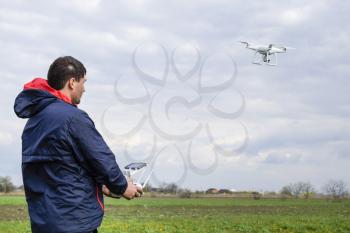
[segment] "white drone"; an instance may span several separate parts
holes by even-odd
[[[250,49],[255,51],[252,63],[255,64],[260,65],[264,64],[272,66],[276,66],[277,64],[277,53],[286,53],[288,48],[288,50],[296,48],[281,46],[273,44],[265,45],[259,45],[250,43],[243,41],[238,41],[241,43],[245,44],[247,49]],[[261,54],[262,56],[262,62],[257,61],[257,53]]]
[[[131,163],[124,167],[124,173],[125,177],[129,180],[132,180],[133,184],[142,189],[145,187],[149,180],[153,172],[153,169],[151,169],[151,170],[147,176],[145,176],[145,173],[147,164],[142,162],[133,162],[135,163]],[[111,196],[115,198],[119,198],[122,196],[112,193]],[[136,176],[134,176],[138,173],[140,175]]]

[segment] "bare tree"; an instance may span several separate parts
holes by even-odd
[[[14,191],[16,187],[15,186],[12,182],[11,179],[11,177],[7,176],[5,177],[0,177],[0,191],[5,192],[3,193],[8,193]]]
[[[290,185],[282,187],[281,191],[280,192],[280,193],[285,195],[288,196],[292,196],[292,193],[291,186]]]
[[[324,187],[324,190],[326,194],[330,196],[335,200],[340,200],[344,198],[348,193],[348,191],[345,183],[341,180],[329,180]]]
[[[290,185],[291,187],[291,192],[292,194],[296,199],[299,198],[300,194],[303,192],[303,188],[304,188],[303,182],[298,182]]]
[[[162,183],[159,188],[159,192],[164,193],[176,194],[178,189],[179,189],[179,188],[176,183]]]
[[[303,182],[302,184],[303,188],[302,189],[305,199],[309,199],[310,195],[315,192],[315,189],[310,182]]]
[[[283,200],[285,200],[293,195],[292,194],[291,186],[289,185],[282,187],[281,191],[280,192],[282,201]]]
[[[285,186],[284,186],[280,192],[282,196],[282,198],[287,198],[288,196],[292,196],[297,199],[302,194],[304,194],[304,196],[307,200],[309,198],[311,193],[315,190],[310,182],[296,182],[298,183],[293,183],[289,185]]]
[[[254,200],[260,200],[262,197],[262,193],[255,191],[254,191],[251,193]]]
[[[192,197],[192,193],[191,190],[187,189],[183,189],[181,188],[177,190],[177,195],[181,198],[190,198]]]

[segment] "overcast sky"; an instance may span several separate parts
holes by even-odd
[[[26,83],[36,77],[46,77],[47,70],[52,61],[59,56],[70,55],[82,61],[87,69],[86,91],[79,107],[89,114],[115,155],[120,167],[135,160],[150,162],[154,168],[152,183],[179,181],[180,186],[196,189],[205,189],[210,187],[229,188],[241,190],[278,190],[284,185],[299,181],[309,181],[319,189],[330,179],[342,179],[350,186],[350,102],[350,48],[349,3],[345,1],[235,1],[227,0],[205,1],[116,1],[94,0],[48,1],[13,1],[1,1],[0,18],[0,75],[2,82],[0,89],[0,176],[10,175],[16,184],[21,184],[21,134],[26,120],[18,119],[13,112],[14,99]],[[239,40],[249,41],[260,44],[278,44],[296,48],[278,56],[278,67],[252,65],[252,51],[245,49]]]

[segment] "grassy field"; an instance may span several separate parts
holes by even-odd
[[[103,223],[99,230],[103,233],[128,232],[229,232],[262,233],[275,232],[282,233],[311,232],[324,233],[328,232],[345,233],[350,233],[350,200],[339,202],[334,202],[323,200],[261,200],[221,198],[196,198],[186,199],[164,198],[143,198],[132,201],[109,199],[105,199],[106,209]],[[25,232],[30,232],[26,205],[24,197],[18,196],[0,196],[0,233]]]

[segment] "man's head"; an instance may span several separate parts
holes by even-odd
[[[66,56],[64,57],[60,57],[55,60],[50,66],[47,77],[49,85],[53,88],[62,92],[71,98],[73,104],[79,104],[83,93],[85,91],[84,87],[84,83],[86,80],[86,70],[84,66],[81,62],[74,58],[70,56]]]

